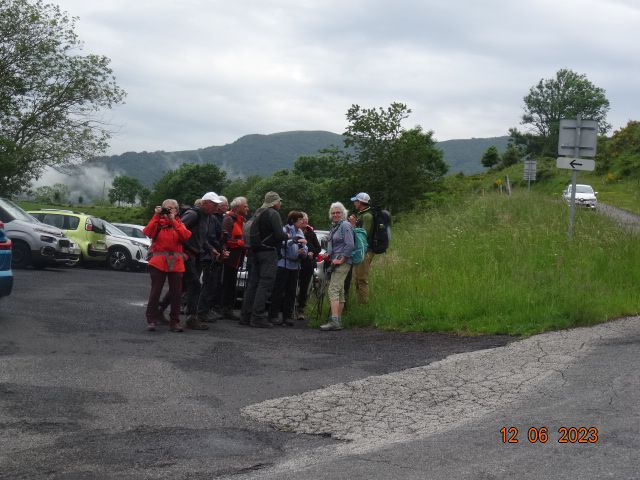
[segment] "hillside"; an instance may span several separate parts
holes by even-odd
[[[267,176],[280,169],[289,169],[299,156],[316,154],[319,150],[333,146],[343,147],[342,135],[324,131],[292,131],[265,135],[254,134],[241,137],[233,143],[221,146],[212,146],[194,150],[171,152],[158,151],[154,152],[127,152],[123,154],[107,157],[99,157],[86,162],[85,166],[100,166],[115,174],[124,174],[138,178],[142,183],[149,187],[169,169],[174,169],[185,163],[213,163],[225,169],[231,177],[255,174],[263,176]],[[506,148],[508,137],[504,137],[463,139],[439,142],[437,146],[443,150],[444,158],[450,167],[450,173],[463,172],[467,174],[477,173],[483,170],[479,160],[490,145],[496,145],[501,152]]]

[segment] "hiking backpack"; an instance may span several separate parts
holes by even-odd
[[[374,253],[378,254],[385,253],[389,245],[391,232],[390,233],[391,221],[391,216],[389,211],[375,207],[371,207],[371,212],[373,216],[373,221],[372,230],[369,235],[370,242],[369,246]]]
[[[260,232],[258,219],[261,214],[267,209],[265,208],[260,208],[255,211],[253,216],[247,220],[245,222],[243,226],[243,239],[245,247],[250,249],[259,247],[262,245],[263,241],[260,236]]]
[[[368,246],[367,237],[367,233],[365,229],[360,227],[353,227],[354,239],[354,249],[351,256],[351,260],[353,265],[357,265],[363,262],[367,251]]]

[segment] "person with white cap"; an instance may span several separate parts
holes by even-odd
[[[244,296],[242,309],[241,324],[259,328],[269,328],[274,325],[268,321],[267,302],[271,296],[277,273],[278,252],[282,243],[288,239],[288,234],[284,232],[281,218],[278,212],[281,206],[281,198],[276,192],[270,191],[265,194],[264,203],[254,214],[253,220],[249,221],[250,237],[256,237],[255,245],[252,239],[248,254],[248,275],[247,286]]]
[[[360,192],[351,198],[355,208],[355,212],[350,219],[354,226],[361,227],[367,232],[369,246],[371,244],[371,233],[373,230],[373,225],[374,219],[370,205],[371,198],[366,192]],[[353,266],[353,275],[355,280],[357,301],[361,304],[368,304],[368,280],[372,261],[375,254],[369,247],[363,260],[360,264]]]
[[[185,251],[188,257],[185,263],[184,286],[186,293],[186,312],[187,317],[186,326],[191,329],[200,330],[208,330],[208,326],[197,317],[197,306],[201,290],[200,277],[202,273],[201,255],[209,254],[215,257],[220,253],[208,242],[207,237],[210,230],[211,217],[217,210],[221,200],[215,192],[208,192],[201,198],[201,204],[185,211],[181,217],[183,224],[193,233],[185,245]]]

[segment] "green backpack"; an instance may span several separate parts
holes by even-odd
[[[355,246],[351,256],[352,264],[357,265],[363,262],[368,248],[367,233],[365,229],[360,227],[353,227],[354,237],[354,244]]]

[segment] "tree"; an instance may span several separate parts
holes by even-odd
[[[142,197],[143,193],[143,186],[139,180],[133,177],[123,175],[114,177],[112,185],[108,193],[109,200],[112,204],[117,202],[119,206],[123,202],[132,204],[135,203],[137,197]]]
[[[523,156],[521,150],[512,143],[508,143],[506,151],[502,154],[501,161],[502,167],[507,167],[518,163]]]
[[[482,165],[487,168],[491,168],[498,164],[500,160],[500,155],[495,145],[491,145],[491,146],[487,148],[481,159]]]
[[[58,6],[44,3],[40,0],[0,0],[0,195],[11,195],[24,190],[32,179],[39,177],[45,167],[59,167],[94,156],[106,149],[111,134],[97,112],[122,102],[126,93],[116,85],[107,57],[90,54],[85,56],[78,54],[83,47],[74,30],[76,19],[61,11]]]
[[[222,171],[216,164],[203,164],[199,165],[186,163],[177,169],[166,172],[154,185],[154,189],[149,198],[148,206],[151,211],[156,205],[160,205],[163,200],[170,198],[177,200],[181,204],[192,205],[195,199],[200,198],[207,192],[211,191],[220,192],[225,188],[228,183],[226,172]]]
[[[576,73],[567,69],[561,69],[556,74],[555,78],[540,80],[537,85],[533,86],[524,98],[524,112],[521,124],[529,125],[533,134],[541,138],[540,150],[531,153],[553,156],[557,153],[558,132],[560,120],[564,118],[575,118],[579,114],[585,119],[597,120],[601,134],[605,133],[612,127],[606,121],[606,116],[609,109],[609,103],[602,88],[597,87],[587,79],[586,75]]]
[[[413,204],[441,180],[448,168],[442,158],[442,151],[436,148],[432,130],[424,133],[419,126],[410,130],[404,130],[401,125],[402,120],[406,119],[411,111],[405,104],[395,102],[386,109],[363,109],[355,104],[347,111],[348,126],[344,134],[346,147],[355,149],[355,159],[351,160],[355,168],[351,168],[349,181],[352,191],[368,191],[376,205],[382,206],[394,212],[411,208]]]
[[[65,185],[60,183],[57,183],[52,186],[42,186],[37,188],[34,193],[34,198],[36,202],[50,204],[61,204],[67,202],[70,192],[69,188]]]
[[[303,210],[309,215],[311,225],[328,226],[328,211],[330,204],[320,193],[320,187],[314,182],[291,172],[281,170],[255,184],[246,196],[253,211],[262,205],[265,194],[269,191],[276,191],[282,197],[282,206],[280,213],[284,221],[291,210]]]

